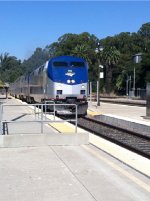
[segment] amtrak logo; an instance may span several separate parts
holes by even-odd
[[[76,74],[73,72],[72,71],[72,70],[68,70],[68,72],[64,74],[71,77]]]

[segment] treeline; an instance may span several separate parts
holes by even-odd
[[[12,82],[17,79],[17,77],[23,74],[28,73],[42,64],[47,60],[55,56],[66,55],[73,55],[85,58],[89,64],[89,81],[96,81],[98,78],[98,67],[99,63],[105,67],[103,68],[104,74],[104,78],[101,82],[101,91],[108,93],[113,92],[117,93],[125,90],[126,86],[126,81],[130,76],[132,81],[131,85],[133,86],[133,73],[135,67],[136,73],[136,88],[145,88],[147,82],[150,82],[150,22],[142,25],[140,29],[136,33],[124,32],[114,36],[105,38],[100,40],[94,35],[86,32],[79,34],[75,34],[69,33],[65,34],[58,39],[58,41],[48,45],[44,49],[40,48],[37,48],[29,59],[25,60],[22,62],[15,57],[11,56],[7,53],[0,54],[0,82]],[[133,61],[133,55],[138,53],[142,53],[142,61],[136,65]]]

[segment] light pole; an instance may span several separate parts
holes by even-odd
[[[128,96],[129,97],[131,89],[131,76],[128,76],[127,74],[126,85],[126,96]]]
[[[127,75],[126,84],[126,96],[130,95],[129,94],[129,90],[128,85],[129,79]]]
[[[133,60],[135,64],[137,64],[141,62],[142,58],[142,53],[138,53],[138,54],[133,55]],[[135,90],[136,76],[135,67],[134,65],[133,79],[133,94],[135,97]]]
[[[99,53],[103,51],[103,47],[99,45],[101,44],[99,42],[98,45],[95,51],[97,53],[98,57],[98,76],[97,89],[97,106],[100,106],[100,77],[101,79],[100,74],[100,68],[104,68],[103,67],[100,62],[100,58],[99,57],[100,57]]]

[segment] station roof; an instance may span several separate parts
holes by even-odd
[[[9,83],[3,83],[5,84],[0,83],[0,88],[9,88]]]

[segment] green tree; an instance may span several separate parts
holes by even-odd
[[[118,63],[120,56],[120,52],[116,49],[117,48],[113,46],[111,47],[105,47],[103,51],[102,52],[101,56],[101,60],[105,67],[105,87],[106,93],[108,93],[109,94],[112,90],[113,89],[112,84],[112,80],[113,70],[114,66]]]
[[[36,49],[32,55],[29,59],[23,61],[22,65],[24,70],[24,73],[28,73],[32,71],[34,69],[45,63],[49,58],[49,53],[46,47],[45,49],[40,48],[36,48]]]
[[[21,61],[19,60],[17,60],[17,58],[13,56],[9,56],[8,52],[0,55],[0,79],[4,82],[12,82],[19,76],[22,74],[23,70],[21,66]]]
[[[141,78],[141,75],[142,75],[142,79],[141,79],[140,80],[141,85],[139,86],[142,87],[142,86],[146,87],[146,83],[149,82],[150,82],[150,53],[145,53],[144,55],[143,53],[141,65],[141,69],[140,78]]]
[[[86,45],[82,44],[84,45],[77,45],[72,52],[72,55],[80,57],[84,59],[88,62],[89,66],[92,62],[91,61],[91,58],[89,58],[89,54],[90,48]]]
[[[150,22],[143,24],[139,30],[138,29],[138,34],[142,36],[143,37],[150,39]]]

